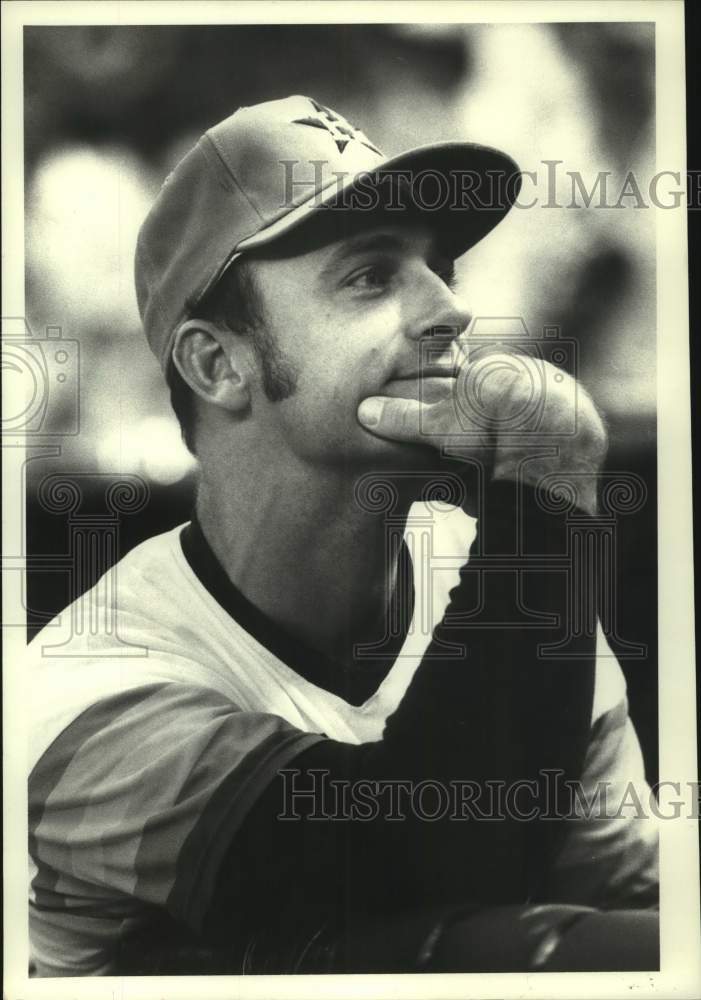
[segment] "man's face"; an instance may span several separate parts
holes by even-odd
[[[453,262],[439,252],[430,229],[415,225],[379,224],[296,256],[259,258],[250,265],[263,307],[262,343],[273,356],[273,367],[284,374],[285,392],[272,399],[262,389],[255,395],[253,412],[262,434],[274,450],[291,452],[302,462],[317,465],[414,465],[425,449],[380,440],[362,427],[356,417],[359,402],[371,395],[407,396],[428,402],[445,393],[447,373],[455,364],[455,338],[465,329],[471,317],[451,288]]]

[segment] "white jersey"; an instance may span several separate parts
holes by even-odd
[[[357,706],[300,675],[227,613],[198,578],[182,551],[179,527],[137,546],[32,641],[27,658],[33,717],[30,751],[30,923],[37,973],[44,975],[109,973],[114,939],[158,905],[197,929],[207,905],[219,862],[243,814],[279,768],[322,735],[353,744],[380,739],[387,719],[397,708],[443,615],[475,535],[475,522],[459,509],[415,503],[407,523],[405,540],[412,557],[415,596],[413,619],[400,652],[374,694]],[[593,900],[605,890],[614,896],[655,878],[654,833],[650,824],[618,819],[596,826],[579,825],[560,861],[563,887]],[[598,639],[592,729],[583,782],[602,780],[645,787],[639,744],[628,718],[623,674],[600,631]],[[592,873],[592,855],[609,858],[599,877]]]
[[[297,728],[353,743],[380,739],[386,720],[400,702],[444,612],[475,535],[475,521],[458,508],[414,504],[405,534],[410,550],[420,549],[423,538],[430,537],[430,554],[426,565],[414,557],[415,614],[402,650],[377,691],[361,706],[350,705],[338,696],[307,681],[257,641],[226,613],[194,574],[183,553],[179,540],[183,525],[145,541],[120,561],[86,594],[62,612],[30,645],[31,685],[40,695],[40,722],[32,731],[30,758],[32,767],[50,743],[77,715],[103,697],[146,684],[167,681],[187,683],[216,690],[246,711],[266,711],[280,716]],[[625,682],[620,668],[599,628],[592,723],[625,697]]]

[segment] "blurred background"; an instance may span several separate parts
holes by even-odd
[[[148,485],[148,499],[137,513],[119,516],[115,558],[144,538],[188,519],[193,495],[193,465],[180,439],[159,369],[141,334],[133,287],[133,252],[137,230],[166,174],[205,129],[241,106],[296,93],[314,97],[356,123],[388,156],[414,145],[460,137],[502,148],[539,179],[524,187],[523,203],[538,195],[538,207],[512,211],[497,233],[459,261],[458,277],[476,318],[521,318],[533,337],[552,326],[576,346],[576,373],[606,415],[611,437],[609,469],[636,474],[646,483],[647,501],[618,520],[618,635],[644,651],[622,662],[651,780],[657,777],[655,398],[655,214],[627,198],[622,209],[587,207],[547,208],[548,197],[565,206],[572,202],[570,171],[580,172],[588,189],[603,170],[615,200],[629,171],[644,179],[654,174],[654,36],[652,24],[546,24],[542,25],[284,25],[72,27],[25,27],[26,317],[35,336],[61,338],[61,350],[43,351],[47,364],[65,366],[51,381],[51,395],[39,432],[60,435],[60,454],[27,463],[28,555],[35,557],[28,575],[29,632],[33,635],[70,598],[67,574],[55,570],[69,545],[70,515],[40,501],[40,486],[49,474],[80,474],[85,510],[101,516],[106,478],[137,475]],[[555,185],[547,192],[545,160],[558,161]],[[96,570],[86,567],[82,585],[89,586]]]

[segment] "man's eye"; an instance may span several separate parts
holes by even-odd
[[[348,279],[347,284],[348,286],[361,291],[379,291],[384,289],[389,283],[393,275],[392,268],[385,266],[374,265],[368,266],[357,272]]]

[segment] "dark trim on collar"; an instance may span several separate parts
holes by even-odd
[[[321,653],[294,637],[248,600],[230,579],[214,554],[194,513],[192,521],[181,530],[180,537],[182,551],[190,567],[207,591],[228,614],[267,650],[311,683],[336,695],[352,705],[361,706],[374,694],[393,665],[405,639],[405,633],[384,645],[382,656],[375,659],[361,659],[350,668],[334,662]],[[397,591],[406,591],[410,598],[408,615],[401,616],[408,624],[413,616],[414,604],[413,574],[411,560],[406,545],[402,544],[399,555]]]

